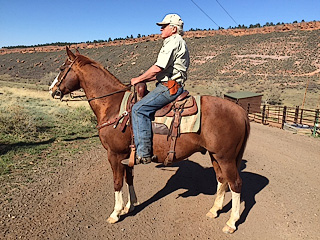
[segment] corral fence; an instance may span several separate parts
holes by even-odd
[[[270,125],[294,132],[310,133],[314,136],[320,136],[320,132],[319,127],[320,127],[319,120],[319,109],[303,109],[298,106],[294,107],[283,106],[269,105],[260,105],[260,112],[251,113],[250,108],[254,107],[257,108],[257,106],[253,106],[248,103],[246,111],[247,111],[250,120],[266,125]]]

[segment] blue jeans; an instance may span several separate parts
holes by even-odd
[[[154,116],[155,112],[174,100],[183,92],[183,87],[179,88],[175,95],[170,95],[169,90],[167,87],[160,83],[157,83],[156,88],[150,92],[132,107],[132,125],[137,156],[140,157],[150,157],[153,155],[152,148],[152,135],[153,137],[152,128],[152,120],[154,120]]]

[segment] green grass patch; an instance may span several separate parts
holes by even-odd
[[[94,114],[88,107],[78,107],[62,106],[55,101],[51,100],[45,100],[34,97],[26,96],[17,97],[13,95],[6,95],[6,100],[3,95],[0,95],[0,100],[3,103],[0,107],[0,175],[10,174],[22,169],[29,169],[49,158],[58,159],[61,154],[67,153],[71,155],[80,151],[80,145],[84,145],[88,148],[98,143],[97,130],[95,129],[96,121]]]

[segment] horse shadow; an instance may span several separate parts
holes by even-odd
[[[4,143],[0,142],[0,156],[5,154],[10,151],[23,148],[31,148],[37,146],[50,144],[55,142],[57,139],[56,137],[46,140],[42,141],[26,142],[8,143]],[[98,134],[94,134],[94,135],[85,137],[79,136],[74,137],[68,136],[64,138],[61,139],[66,142],[70,142],[78,140],[83,140],[91,138],[95,138],[99,136]]]
[[[200,194],[211,195],[215,195],[217,188],[217,182],[215,173],[212,167],[203,167],[197,163],[187,160],[177,163],[171,166],[173,167],[179,167],[175,174],[169,179],[165,186],[146,201],[135,207],[134,211],[120,217],[120,222],[121,221],[128,216],[134,216],[153,203],[166,196],[180,189],[185,189],[186,191],[178,195],[177,198],[184,197],[196,196]],[[244,223],[249,213],[255,204],[256,204],[255,197],[258,193],[268,185],[269,181],[266,177],[254,173],[241,171],[246,168],[247,160],[242,160],[240,175],[243,181],[241,200],[245,202],[245,207],[237,223],[237,225]],[[223,207],[224,208],[217,213],[219,214],[228,212],[231,208],[231,201]],[[155,167],[162,169],[168,169],[161,164]],[[212,205],[214,200],[212,199]]]
[[[44,145],[52,143],[57,139],[55,138],[51,138],[51,139],[39,142],[25,142],[9,143],[0,143],[0,156],[5,154],[10,151],[13,150],[21,148],[29,148],[40,145]]]

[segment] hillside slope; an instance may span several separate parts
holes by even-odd
[[[187,87],[194,93],[221,95],[227,92],[243,90],[263,93],[265,98],[274,98],[277,103],[300,105],[302,100],[306,85],[309,80],[309,85],[306,106],[312,108],[316,108],[320,87],[320,40],[320,22],[313,22],[295,25],[282,26],[254,29],[247,29],[193,32],[187,32],[185,37],[191,56],[191,63]],[[78,45],[81,53],[99,62],[123,82],[129,82],[130,78],[138,75],[154,63],[162,42],[157,34],[146,38],[95,45]],[[7,50],[0,55],[0,80],[15,81],[40,84],[49,84],[58,72],[58,68],[65,59],[65,51],[63,47],[46,47],[35,49],[15,49]]]

